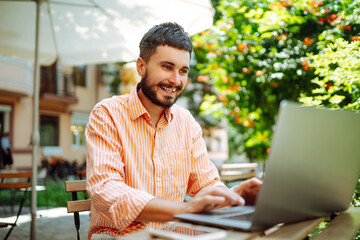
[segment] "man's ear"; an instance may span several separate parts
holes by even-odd
[[[146,63],[140,56],[137,60],[136,67],[137,65],[137,71],[140,76],[143,77],[144,73],[145,75],[146,69]]]

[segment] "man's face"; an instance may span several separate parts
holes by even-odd
[[[171,107],[182,93],[187,83],[190,59],[190,54],[186,50],[182,50],[167,46],[158,46],[155,53],[150,58],[146,64],[142,59],[138,60],[138,71],[142,78],[140,83],[140,87],[145,96],[155,105],[167,108]],[[140,67],[139,65],[140,60]]]

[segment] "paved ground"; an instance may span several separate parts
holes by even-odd
[[[76,240],[76,230],[75,230],[73,214],[68,214],[65,208],[52,208],[46,209],[42,208],[37,210],[37,240]],[[23,214],[19,217],[17,226],[13,230],[8,240],[21,240],[30,239],[31,217],[29,207],[24,207]],[[80,240],[87,240],[87,232],[90,220],[89,212],[80,213]],[[13,222],[16,218],[10,215],[16,215],[8,208],[0,206],[0,222]],[[3,239],[9,229],[10,228],[0,228],[0,239]]]

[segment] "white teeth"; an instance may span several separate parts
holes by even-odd
[[[171,92],[175,92],[177,90],[175,89],[174,89],[163,87],[164,90]]]

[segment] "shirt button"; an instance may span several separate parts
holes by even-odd
[[[160,182],[161,180],[160,176],[159,178],[158,176],[156,179],[157,182]]]

